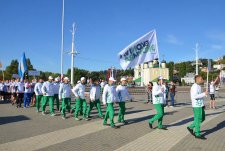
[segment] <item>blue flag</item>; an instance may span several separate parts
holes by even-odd
[[[24,51],[23,54],[19,62],[18,71],[18,73],[22,81],[24,78],[24,73],[28,70],[27,63]]]

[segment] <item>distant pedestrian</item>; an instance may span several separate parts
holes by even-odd
[[[175,83],[172,81],[171,81],[169,89],[169,91],[171,102],[170,107],[174,107],[174,104],[175,100],[174,100],[176,89]]]
[[[151,102],[152,104],[152,91],[153,83],[151,82],[150,81],[146,88],[147,95],[148,99],[146,103],[149,104]]]
[[[194,122],[190,125],[187,128],[190,133],[196,137],[194,138],[201,139],[207,139],[202,135],[200,130],[201,124],[205,119],[205,110],[204,99],[208,94],[208,90],[207,88],[205,92],[202,92],[202,89],[200,85],[204,83],[204,82],[203,78],[199,75],[196,75],[195,78],[195,82],[192,86],[190,91],[191,95],[192,104],[194,116]]]
[[[219,81],[219,77],[217,77],[215,81],[211,81],[209,88],[210,102],[210,108],[211,108],[215,109],[215,86],[218,81]]]
[[[26,79],[25,81],[25,85],[24,100],[24,108],[30,107],[31,97],[31,83],[30,85],[29,80]]]

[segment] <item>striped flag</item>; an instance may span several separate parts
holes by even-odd
[[[27,63],[24,51],[23,54],[19,62],[18,71],[18,73],[22,81],[24,78],[24,74],[27,70],[28,71]]]

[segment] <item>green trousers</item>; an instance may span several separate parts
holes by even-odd
[[[54,114],[54,97],[52,96],[43,96],[42,103],[42,112],[45,112],[45,109],[48,102],[49,102],[50,113],[53,114]]]
[[[58,94],[54,94],[54,101],[56,101],[56,105],[58,111],[60,107],[60,106]]]
[[[104,119],[103,124],[104,125],[108,124],[107,123],[108,118],[110,118],[110,126],[114,126],[115,125],[114,120],[114,110],[113,103],[107,103],[107,107]]]
[[[62,111],[61,109],[62,116],[66,117],[65,116],[65,114],[67,108],[68,112],[70,112],[71,104],[71,98],[63,98],[62,101]]]
[[[40,106],[41,102],[42,104],[43,95],[36,95],[36,108],[38,112],[40,108]]]
[[[194,118],[194,122],[190,125],[188,126],[189,128],[194,130],[196,136],[200,136],[201,135],[200,128],[201,124],[205,119],[205,114],[204,107],[193,107]]]
[[[164,105],[162,104],[154,104],[154,108],[156,109],[157,113],[155,116],[150,119],[149,120],[148,122],[152,124],[156,121],[158,120],[158,128],[161,129],[163,127],[162,124],[164,113]]]
[[[125,102],[119,102],[119,109],[118,118],[118,122],[124,122],[124,117],[126,108],[125,107]]]
[[[93,102],[90,101],[90,102],[87,112],[87,116],[90,116],[91,110],[93,109],[94,105],[98,111],[98,116],[100,117],[104,116],[102,114],[101,108],[100,101],[99,99],[97,100],[96,100]]]
[[[76,109],[74,113],[74,117],[77,118],[78,118],[78,114],[81,109],[83,114],[83,118],[84,118],[88,117],[86,116],[87,108],[87,104],[85,99],[76,99],[76,104],[75,105]]]

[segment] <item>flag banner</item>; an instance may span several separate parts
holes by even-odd
[[[136,66],[137,65],[154,60],[159,58],[158,51],[157,39],[155,30],[153,30],[151,31],[135,41],[128,46],[120,52],[119,53],[118,55],[121,67],[125,70],[128,68],[132,68]]]
[[[24,79],[24,73],[28,70],[27,63],[25,55],[25,54],[24,52],[20,60],[18,68],[18,73],[21,79]]]
[[[212,71],[212,66],[211,61],[212,60],[208,59],[208,70],[209,72]]]

